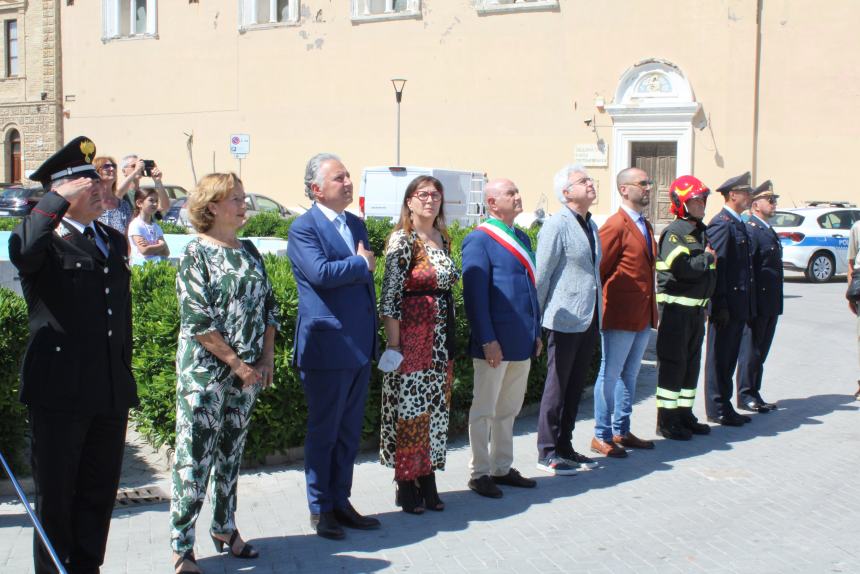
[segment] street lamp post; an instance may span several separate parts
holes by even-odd
[[[397,107],[396,120],[396,165],[400,166],[400,105],[405,84],[407,80],[401,78],[391,79],[391,81],[394,87],[396,98]]]

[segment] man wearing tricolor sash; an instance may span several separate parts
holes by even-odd
[[[540,334],[540,316],[535,285],[535,258],[528,235],[514,227],[514,219],[522,210],[522,202],[515,183],[505,179],[489,181],[485,188],[487,208],[491,217],[466,237],[462,247],[463,293],[466,313],[471,326],[470,350],[474,365],[474,383],[473,400],[469,417],[469,435],[472,454],[468,486],[480,495],[495,498],[502,497],[502,492],[497,485],[520,487],[535,487],[536,481],[523,477],[513,466],[513,424],[523,402],[532,355],[538,356],[542,349]]]

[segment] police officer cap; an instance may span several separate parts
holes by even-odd
[[[750,172],[746,172],[746,173],[729,179],[716,189],[718,192],[724,195],[732,191],[744,191],[748,192],[752,191],[751,184],[751,176]]]
[[[98,180],[99,176],[92,164],[96,151],[96,146],[88,137],[80,136],[71,141],[45,161],[42,165],[29,176],[31,180],[40,182],[46,188],[50,187],[52,182],[62,178],[71,177],[87,177]]]
[[[780,197],[773,192],[773,185],[770,179],[765,181],[757,187],[756,187],[752,194],[752,199],[755,200],[756,199],[770,197],[776,198]]]

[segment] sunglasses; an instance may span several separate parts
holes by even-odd
[[[652,187],[654,183],[653,181],[649,179],[650,180],[643,180],[636,182],[631,182],[626,185],[635,185],[643,188]]]
[[[103,164],[99,169],[104,169],[102,170],[111,169],[116,169],[116,165],[111,163],[105,163],[107,164]]]

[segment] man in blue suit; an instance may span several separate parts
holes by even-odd
[[[772,183],[769,179],[756,188],[752,196],[751,215],[746,227],[750,235],[755,282],[756,315],[744,330],[739,358],[737,379],[738,387],[738,408],[754,412],[765,413],[777,408],[777,404],[765,402],[760,393],[763,375],[763,365],[768,355],[775,332],[778,318],[783,312],[783,266],[781,241],[768,221],[776,213],[778,195],[774,194]]]
[[[319,536],[334,539],[344,538],[342,526],[361,529],[379,528],[379,520],[361,515],[349,503],[355,458],[358,450],[372,359],[377,349],[377,329],[373,275],[375,256],[368,248],[367,229],[358,217],[344,210],[353,200],[353,187],[349,173],[338,157],[332,154],[317,154],[308,162],[305,175],[306,195],[315,202],[311,209],[296,219],[291,227],[287,251],[298,288],[299,300],[292,362],[299,370],[308,406],[308,425],[305,443],[305,468],[311,524]]]
[[[746,172],[727,181],[716,190],[724,196],[725,206],[711,221],[706,232],[708,242],[717,255],[716,269],[717,277],[715,290],[711,298],[707,335],[706,372],[705,376],[707,393],[706,410],[708,421],[727,426],[740,426],[751,421],[750,417],[738,414],[731,405],[735,372],[743,329],[756,313],[755,283],[749,234],[746,226],[739,215],[749,207],[751,198],[750,173]]]
[[[514,219],[522,210],[522,201],[517,188],[511,180],[500,179],[489,182],[485,188],[486,204],[491,217],[464,238],[462,252],[464,304],[471,328],[470,351],[474,366],[474,387],[469,419],[469,435],[472,454],[468,487],[480,495],[495,498],[503,496],[498,484],[518,487],[535,487],[536,481],[523,477],[513,466],[513,423],[523,403],[530,366],[530,357],[541,352],[540,314],[535,285],[535,260],[529,237],[522,231],[514,227]]]

